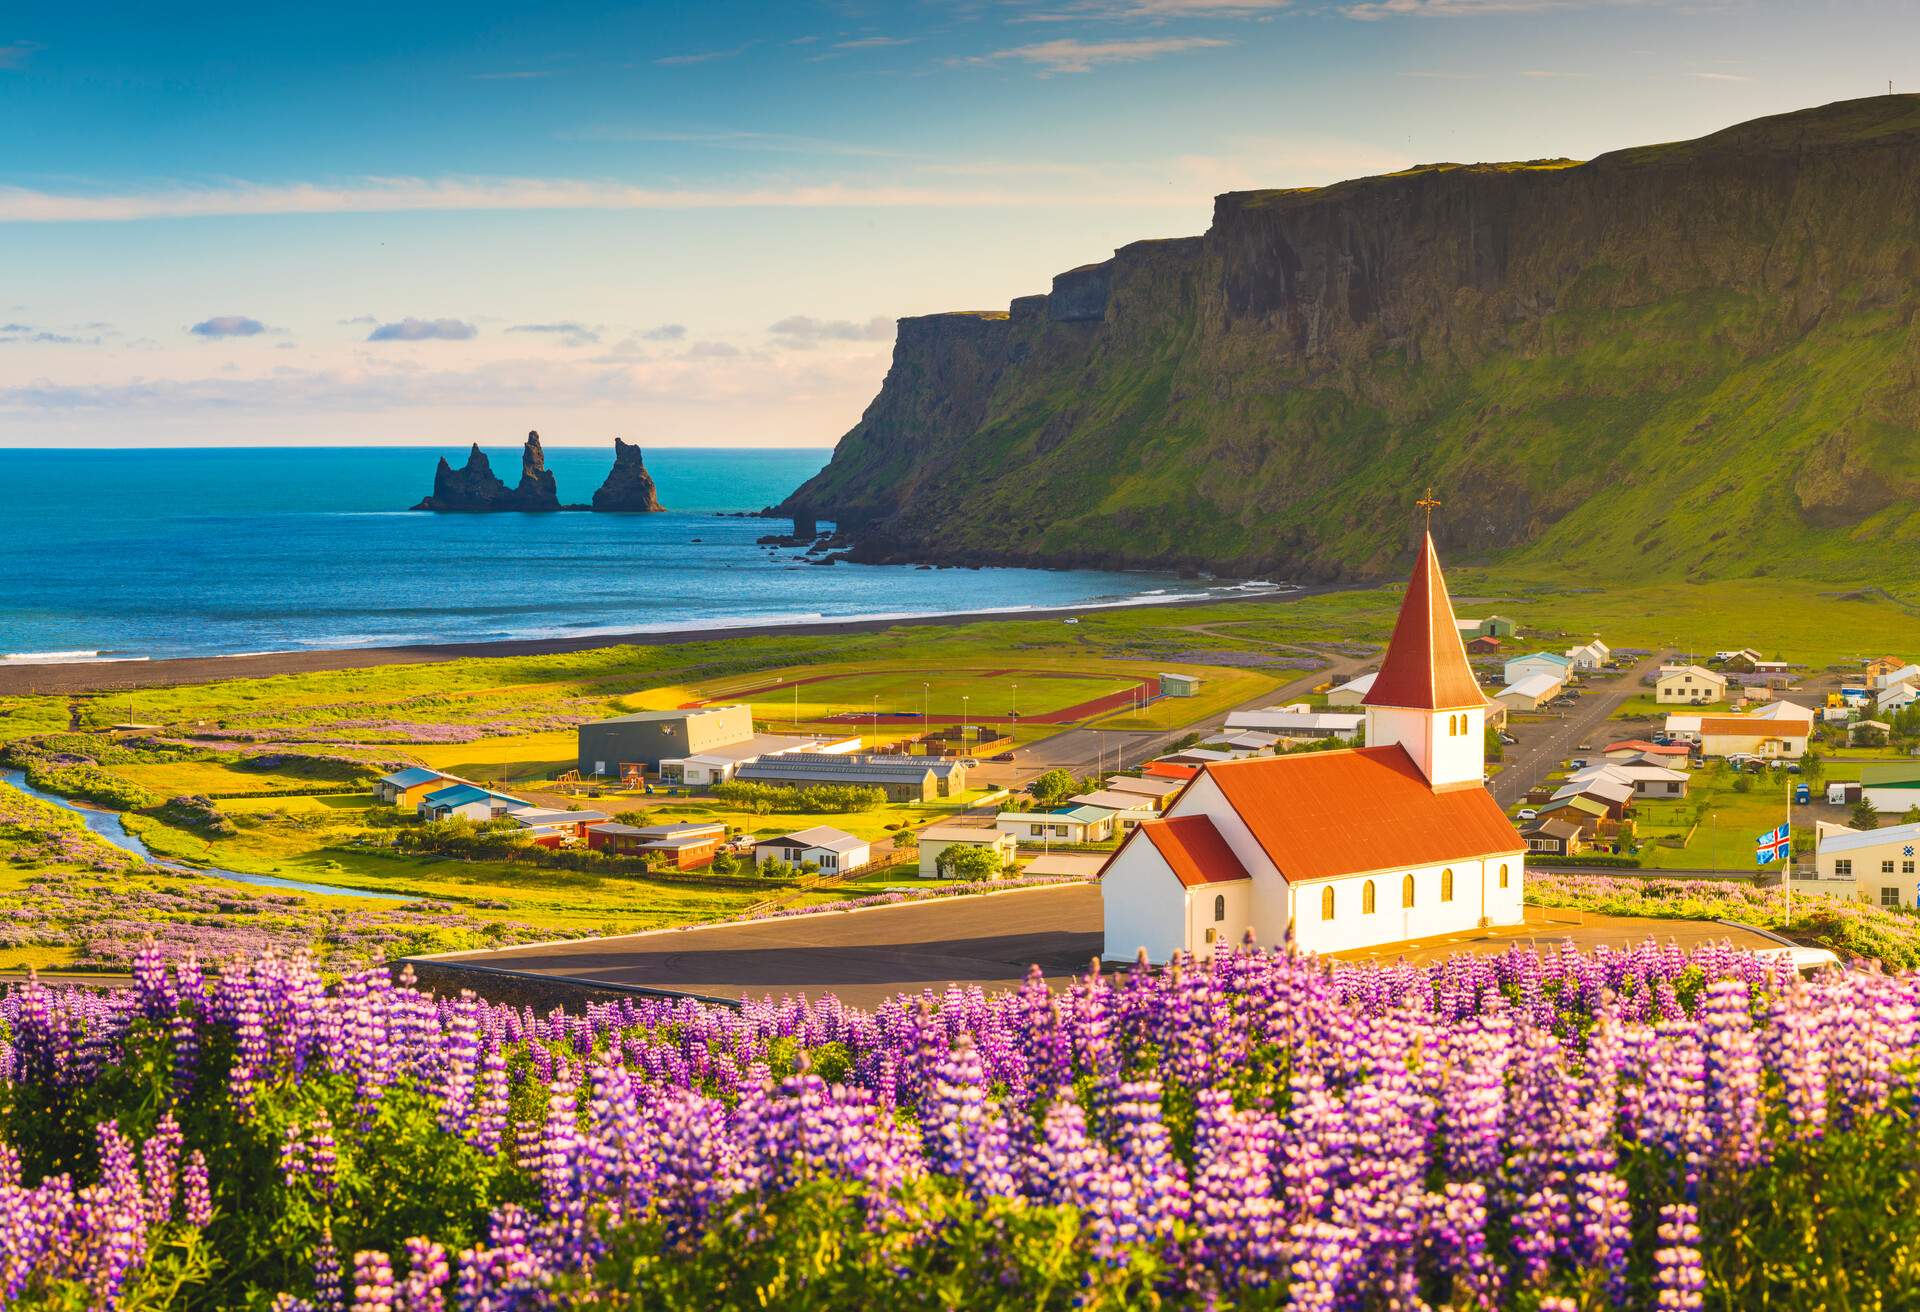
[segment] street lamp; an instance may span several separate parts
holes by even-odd
[[[929,682],[923,682],[923,740],[929,735],[928,700],[930,693],[930,686]]]
[[[1017,682],[1011,685],[1012,689],[1012,703],[1011,714],[1014,719],[1018,719],[1017,694]]]

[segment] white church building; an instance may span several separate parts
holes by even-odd
[[[1430,534],[1424,542],[1378,676],[1363,698],[1365,747],[1207,763],[1158,819],[1139,824],[1101,870],[1105,958],[1131,961],[1143,947],[1150,960],[1163,962],[1181,950],[1200,956],[1239,945],[1249,928],[1260,945],[1278,945],[1290,929],[1301,951],[1338,952],[1522,921],[1525,843],[1484,786],[1486,700],[1469,666]]]

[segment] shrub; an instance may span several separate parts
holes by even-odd
[[[955,843],[943,848],[936,859],[936,870],[944,877],[972,882],[992,879],[1001,872],[1002,864],[999,852],[991,846]]]
[[[796,788],[750,781],[730,780],[714,786],[713,795],[730,806],[756,814],[838,814],[873,810],[885,805],[887,800],[884,790],[872,785],[825,785]]]

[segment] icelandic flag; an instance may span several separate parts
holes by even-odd
[[[1791,837],[1789,824],[1784,824],[1758,836],[1756,840],[1756,864],[1763,866],[1775,861],[1787,859],[1791,853]]]

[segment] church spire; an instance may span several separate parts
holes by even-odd
[[[1485,707],[1486,700],[1469,665],[1430,531],[1424,533],[1419,553],[1380,672],[1363,701],[1364,706],[1436,710],[1459,710]],[[1427,509],[1431,495],[1420,505]]]

